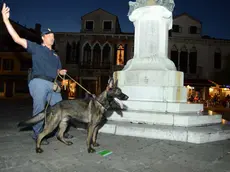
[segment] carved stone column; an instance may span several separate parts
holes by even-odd
[[[168,57],[168,32],[172,27],[172,11],[170,11],[164,6],[158,5],[159,1],[151,0],[139,1],[134,4],[130,2],[131,9],[129,13],[129,18],[134,24],[135,29],[134,50],[134,55],[133,59],[129,60],[127,64],[124,68],[124,70],[141,70],[139,69],[146,70],[177,70],[174,64]]]

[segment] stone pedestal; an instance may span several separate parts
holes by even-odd
[[[124,69],[129,71],[134,70],[176,70],[175,64],[168,58],[168,30],[172,28],[172,12],[168,11],[165,7],[156,5],[152,6],[147,6],[139,8],[133,11],[129,18],[134,24],[135,28],[134,52],[134,59],[129,60],[127,64]]]
[[[133,10],[129,18],[134,23],[135,29],[135,35],[134,56],[126,65],[122,71],[114,72],[113,78],[118,81],[118,85],[124,93],[128,95],[130,99],[122,102],[127,106],[127,110],[123,112],[123,117],[115,113],[109,117],[109,123],[102,128],[101,132],[111,133],[119,135],[124,135],[151,138],[181,141],[195,143],[202,143],[226,139],[230,138],[230,129],[221,127],[222,115],[215,115],[203,114],[203,104],[191,104],[187,103],[187,90],[184,86],[184,76],[182,72],[176,71],[175,65],[168,57],[168,30],[172,28],[172,11],[168,10],[165,6],[158,5],[144,6],[142,0],[133,6],[137,5],[142,6]],[[167,1],[155,1],[151,1],[164,3]],[[146,0],[147,5],[151,0]],[[169,0],[168,3],[174,2]]]

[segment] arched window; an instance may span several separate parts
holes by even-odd
[[[178,50],[175,44],[171,49],[171,59],[174,63],[177,69],[178,69],[178,60],[179,62],[178,57]]]
[[[190,49],[189,58],[189,69],[190,73],[195,74],[197,71],[197,51],[195,47],[192,47],[191,51]]]
[[[188,63],[188,52],[186,47],[184,45],[181,49],[180,55],[180,59],[179,70],[185,73],[187,73]]]
[[[120,44],[117,49],[117,54],[116,52],[117,56],[116,61],[116,65],[124,65],[124,46]]]
[[[99,44],[98,43],[94,45],[96,46],[93,47],[93,64],[98,65],[100,64],[101,58],[101,48]]]
[[[87,45],[86,43],[83,49],[83,63],[86,64],[90,64],[91,62],[91,47],[88,42]]]

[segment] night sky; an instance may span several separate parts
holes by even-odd
[[[80,20],[83,15],[96,9],[101,8],[110,12],[118,16],[119,18],[121,27],[123,32],[133,32],[133,25],[128,19],[127,14],[129,9],[128,2],[130,0],[82,0],[66,0],[62,1],[56,0],[5,0],[11,9],[11,18],[15,21],[19,21],[20,24],[25,25],[33,29],[36,22],[42,24],[42,27],[50,28],[56,32],[79,32],[80,28]],[[186,12],[192,16],[202,21],[203,27],[203,35],[208,35],[213,37],[226,39],[230,39],[230,22],[229,18],[230,16],[229,12],[230,2],[229,0],[175,0],[176,6],[174,10],[174,15],[177,15]]]

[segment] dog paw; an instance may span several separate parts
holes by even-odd
[[[94,143],[93,144],[94,147],[99,147],[100,145],[100,144],[96,142]]]
[[[36,153],[42,153],[44,151],[40,148],[36,148]]]
[[[88,153],[94,153],[95,151],[96,150],[92,148],[88,148]]]
[[[74,142],[68,141],[67,140],[67,145],[72,145],[73,143]]]

